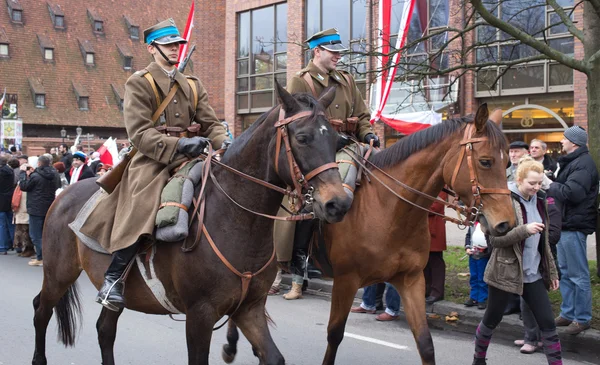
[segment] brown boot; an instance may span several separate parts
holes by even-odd
[[[300,299],[302,298],[302,284],[300,284],[292,283],[292,287],[289,292],[283,295],[283,298],[287,300],[291,300]]]

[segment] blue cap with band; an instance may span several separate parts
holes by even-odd
[[[181,37],[173,19],[170,18],[144,30],[144,40],[146,44],[150,44],[154,43],[163,45],[167,44],[176,43],[188,43],[185,39]]]
[[[332,52],[340,52],[348,50],[341,42],[341,38],[338,32],[335,28],[332,28],[319,32],[315,34],[305,41],[308,43],[310,49],[315,49],[316,47],[320,47]]]

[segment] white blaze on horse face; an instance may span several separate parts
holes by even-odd
[[[502,162],[503,160],[503,151],[501,151],[501,156],[500,154],[501,160]]]
[[[319,130],[323,136],[324,135],[327,133],[327,127],[324,125],[322,125],[319,129]]]

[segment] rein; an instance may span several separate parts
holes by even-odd
[[[217,330],[223,327],[239,309],[247,296],[252,278],[259,275],[271,265],[276,256],[275,245],[270,258],[257,272],[239,272],[221,252],[210,235],[204,223],[206,203],[205,190],[209,175],[214,185],[232,202],[240,208],[250,213],[273,220],[296,221],[314,219],[314,213],[298,214],[301,207],[305,204],[312,204],[312,193],[314,189],[308,185],[308,182],[319,174],[330,169],[338,169],[337,163],[328,163],[316,168],[305,175],[301,172],[292,151],[288,131],[288,125],[297,120],[312,115],[313,111],[305,111],[297,113],[288,118],[284,118],[284,110],[280,109],[279,117],[274,126],[277,130],[277,141],[275,155],[275,171],[279,174],[278,160],[281,149],[281,141],[284,145],[294,187],[293,191],[289,186],[285,189],[270,183],[251,176],[224,164],[214,158],[216,153],[222,153],[223,149],[214,152],[210,143],[208,155],[198,158],[206,160],[203,169],[203,179],[199,195],[193,198],[194,210],[190,217],[189,227],[191,227],[194,217],[198,216],[198,227],[194,241],[190,247],[185,247],[185,241],[181,248],[184,253],[192,251],[204,235],[217,256],[229,270],[241,279],[241,297],[235,309],[228,316],[227,320],[213,329]],[[294,214],[288,217],[278,217],[254,211],[238,203],[226,192],[216,178],[211,168],[212,164],[217,165],[250,181],[288,196],[291,200],[290,205]],[[307,192],[306,196],[302,194],[303,187]],[[296,205],[297,200],[300,204]]]
[[[466,154],[468,164],[474,199],[470,207],[466,209],[455,203],[450,203],[436,197],[431,196],[409,186],[395,178],[388,173],[354,151],[348,149],[353,156],[353,160],[363,169],[365,173],[375,179],[394,195],[405,202],[415,207],[434,215],[442,217],[445,220],[456,224],[460,227],[472,226],[480,214],[483,207],[481,200],[481,194],[503,194],[510,195],[510,190],[502,188],[486,188],[481,185],[478,180],[476,171],[473,165],[472,158],[473,143],[488,141],[488,137],[472,138],[474,128],[474,124],[469,124],[466,128],[463,138],[459,144],[466,147],[461,150],[456,166],[454,170],[450,186],[454,185],[463,160]],[[385,176],[410,192],[414,193],[433,202],[437,202],[456,211],[460,218],[450,217],[440,213],[435,212],[428,208],[423,207],[400,195],[378,177],[366,166],[367,164],[380,172]],[[443,189],[449,194],[458,198],[458,195],[452,189]]]

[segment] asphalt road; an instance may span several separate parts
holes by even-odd
[[[0,365],[30,365],[34,347],[33,311],[31,301],[41,288],[42,269],[38,267],[28,267],[26,259],[16,257],[12,251],[8,256],[0,256],[0,308],[4,308],[0,320]],[[326,348],[326,327],[329,310],[328,298],[308,295],[304,299],[289,302],[278,296],[268,298],[268,311],[276,323],[271,331],[277,345],[286,358],[287,364],[298,365],[320,365]],[[115,351],[117,364],[140,364],[147,365],[186,364],[185,322],[176,322],[165,316],[151,316],[126,310],[120,318]],[[410,330],[404,321],[381,323],[375,321],[373,315],[351,314],[346,329],[347,333],[338,353],[337,364],[343,365],[364,364],[421,364]],[[94,325],[101,308],[94,300],[96,292],[86,276],[82,275],[79,280],[80,290],[83,306],[83,325],[79,331],[75,348],[67,348],[56,342],[56,320],[51,319],[47,339],[47,357],[50,365],[80,365],[101,364],[101,359]],[[472,336],[449,331],[432,330],[438,364],[446,365],[471,364],[473,351]],[[492,342],[489,353],[488,365],[505,364],[537,365],[546,363],[543,354],[521,355],[517,348],[506,342]],[[221,347],[225,342],[225,329],[214,333],[210,356],[211,364],[223,364],[220,354]],[[258,363],[246,339],[241,339],[236,364],[249,365]],[[565,365],[592,364],[578,359],[576,354],[566,354]]]

